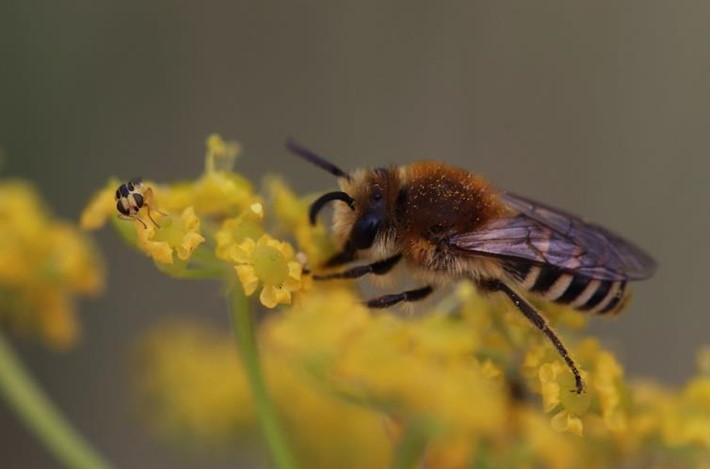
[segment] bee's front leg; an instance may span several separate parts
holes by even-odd
[[[387,274],[401,259],[401,254],[396,255],[370,264],[354,267],[345,271],[321,275],[313,275],[315,280],[348,279],[354,279],[362,277],[368,274],[381,275]]]

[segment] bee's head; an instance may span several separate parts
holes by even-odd
[[[342,191],[327,192],[311,204],[309,215],[311,224],[315,224],[318,213],[327,204],[333,201],[343,201],[334,207],[333,224],[335,233],[342,244],[353,250],[365,250],[373,247],[379,235],[389,232],[399,190],[399,177],[396,169],[379,168],[368,170],[358,170],[352,173],[347,173],[321,157],[289,140],[286,147],[294,153],[338,177]]]

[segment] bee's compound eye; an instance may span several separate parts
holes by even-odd
[[[380,224],[380,220],[374,215],[368,214],[359,219],[355,224],[351,233],[350,240],[355,249],[366,249],[372,246]]]

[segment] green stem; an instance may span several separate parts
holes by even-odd
[[[419,467],[421,460],[424,455],[432,432],[424,422],[415,421],[407,424],[396,448],[390,469],[410,469]]]
[[[102,459],[61,414],[59,410],[51,403],[35,381],[24,368],[11,346],[0,333],[0,394],[4,395],[9,407],[13,410],[30,431],[44,444],[65,467],[70,468],[93,469],[110,469],[110,465]]]
[[[269,394],[262,372],[255,335],[254,321],[249,303],[240,285],[231,285],[228,294],[229,303],[233,328],[239,352],[248,377],[260,424],[268,446],[278,468],[283,469],[293,469],[297,467],[285,434],[279,420],[278,412]]]

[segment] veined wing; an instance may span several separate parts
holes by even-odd
[[[500,198],[515,212],[512,216],[495,220],[474,232],[457,234],[450,238],[450,246],[473,255],[486,255],[528,261],[552,266],[594,279],[605,280],[634,280],[646,278],[652,275],[656,268],[656,263],[648,254],[638,247],[600,226],[588,223],[573,215],[531,200],[505,192]]]

